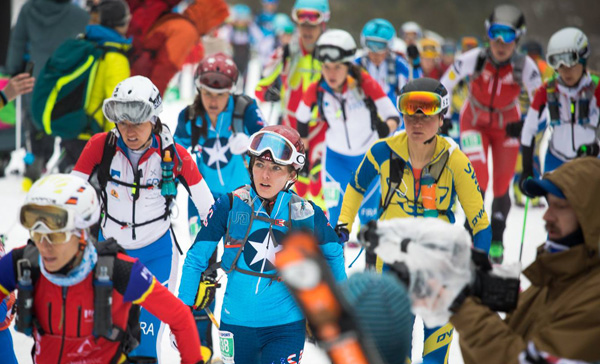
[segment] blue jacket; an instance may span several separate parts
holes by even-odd
[[[202,273],[208,268],[208,263],[220,240],[224,237],[224,252],[222,257],[221,266],[228,274],[228,279],[221,316],[224,323],[249,327],[265,327],[295,322],[303,319],[303,315],[284,283],[272,278],[276,271],[273,265],[275,253],[281,250],[281,243],[285,234],[291,229],[306,229],[313,230],[337,281],[346,279],[344,263],[343,248],[322,210],[291,192],[280,191],[269,215],[262,205],[263,201],[259,198],[254,190],[248,187],[244,187],[218,199],[209,213],[208,217],[187,254],[183,268],[178,297],[187,305],[193,305]],[[257,218],[273,219],[269,222]],[[240,248],[241,253],[236,261]]]
[[[250,180],[243,155],[233,155],[229,149],[228,139],[233,133],[231,129],[234,106],[233,96],[230,96],[226,109],[219,115],[215,129],[208,120],[207,135],[199,137],[197,152],[195,147],[193,152],[196,156],[196,162],[201,173],[205,179],[215,199],[245,184],[250,184]],[[265,125],[255,100],[246,109],[244,115],[244,133],[251,136]],[[185,118],[185,109],[179,113],[178,122],[174,137],[175,141],[186,148],[191,147],[191,122]],[[194,121],[199,128],[206,122],[202,116],[198,116]]]

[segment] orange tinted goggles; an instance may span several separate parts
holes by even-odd
[[[429,116],[439,114],[444,109],[449,106],[449,100],[447,95],[443,97],[440,95],[432,92],[420,91],[414,91],[412,92],[404,93],[398,97],[398,110],[403,114],[413,115],[419,112]]]

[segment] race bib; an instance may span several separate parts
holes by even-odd
[[[235,364],[234,357],[234,337],[233,333],[225,331],[219,331],[220,348],[222,360],[224,364]]]

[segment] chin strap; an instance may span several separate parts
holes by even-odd
[[[430,139],[429,139],[424,142],[423,144],[429,144],[435,139],[437,135],[432,136]]]

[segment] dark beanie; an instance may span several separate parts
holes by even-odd
[[[97,6],[97,10],[99,14],[100,20],[100,25],[112,28],[125,25],[130,15],[128,4],[122,0],[102,0],[102,2]]]
[[[414,318],[411,312],[411,304],[406,289],[394,275],[388,273],[378,274],[371,272],[355,273],[346,281],[342,283],[341,290],[345,298],[353,308],[354,314],[363,333],[371,338],[385,364],[404,364],[406,359],[410,354],[413,323]]]

